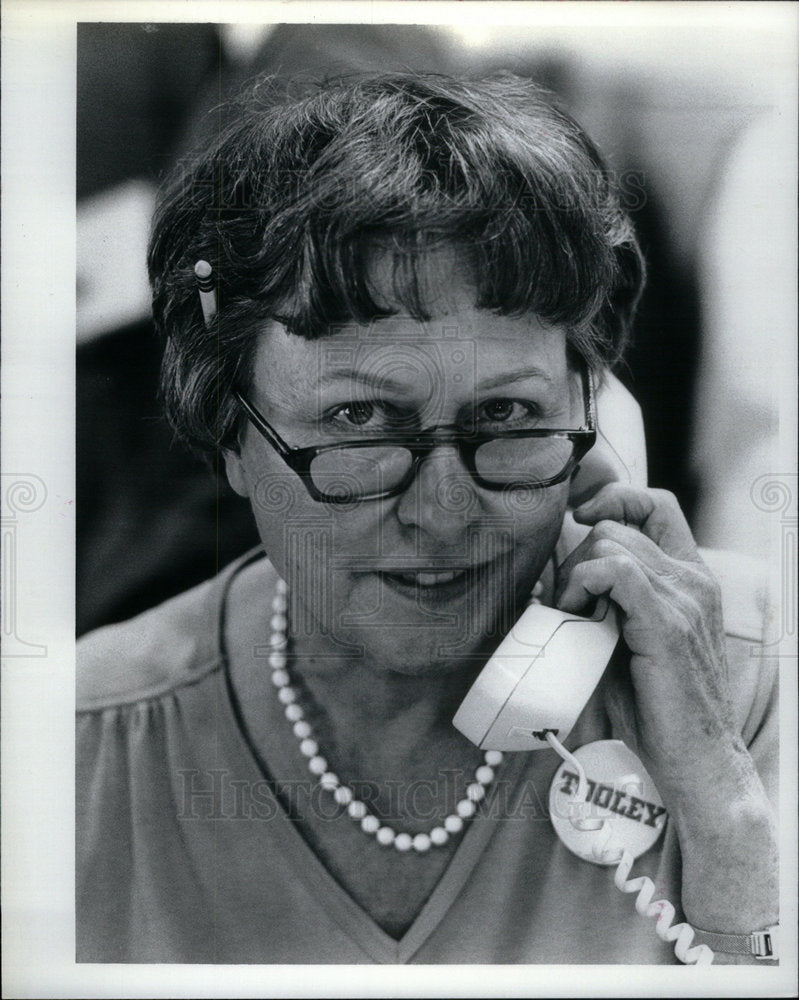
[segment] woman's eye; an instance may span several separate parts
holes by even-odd
[[[360,401],[358,402],[351,402],[340,407],[336,411],[334,416],[340,420],[355,426],[362,426],[368,423],[374,415],[375,408],[373,403],[366,401]]]
[[[479,407],[478,416],[481,421],[506,424],[531,423],[537,419],[537,408],[532,404],[510,399],[499,398],[487,401]]]
[[[378,400],[351,401],[330,408],[322,420],[322,426],[335,434],[351,432],[353,428],[359,428],[366,432],[381,435],[388,435],[418,429],[418,421],[413,411],[408,412],[386,401]]]

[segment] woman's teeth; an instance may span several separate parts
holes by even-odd
[[[406,582],[423,586],[431,586],[450,582],[462,575],[464,571],[428,572],[398,573],[396,576]]]

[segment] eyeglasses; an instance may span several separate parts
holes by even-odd
[[[393,497],[402,493],[411,484],[424,460],[439,446],[456,447],[462,462],[478,486],[491,491],[544,488],[560,483],[569,477],[581,459],[595,443],[596,433],[594,393],[591,376],[584,367],[581,372],[585,421],[580,429],[541,428],[494,433],[467,432],[455,425],[444,425],[415,433],[367,438],[299,448],[288,445],[251,402],[236,390],[235,397],[252,424],[303,482],[313,501],[339,504]]]

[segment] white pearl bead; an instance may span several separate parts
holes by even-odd
[[[413,849],[420,853],[426,852],[431,847],[431,839],[426,833],[420,833],[413,837]]]
[[[288,591],[288,587],[286,582],[282,578],[278,578],[276,585],[276,590],[278,594],[282,595],[286,595]]]
[[[269,666],[274,669],[282,669],[286,664],[287,660],[286,653],[281,650],[272,650],[269,655],[268,660]]]
[[[491,783],[495,776],[493,769],[486,765],[484,765],[477,768],[475,775],[476,780],[482,785],[486,785]]]
[[[449,835],[443,827],[436,827],[431,830],[430,835],[431,842],[436,846],[440,846],[446,843],[449,838]]]
[[[294,689],[289,686],[279,688],[277,693],[278,699],[285,705],[292,703],[296,700],[296,693]]]
[[[365,804],[362,802],[355,799],[348,804],[347,811],[350,817],[356,820],[359,820],[365,817],[367,812]]]
[[[353,795],[351,791],[348,787],[339,785],[340,786],[335,789],[334,796],[336,802],[341,805],[364,805],[361,803],[355,803],[352,801]]]
[[[333,791],[339,786],[339,779],[333,772],[326,772],[320,776],[320,784],[322,788],[328,791]]]
[[[282,635],[285,631],[287,627],[287,619],[284,614],[276,613],[272,615],[270,622],[271,628]]]
[[[463,822],[459,815],[450,815],[445,818],[444,823],[445,830],[451,834],[459,833],[463,827]]]
[[[285,647],[287,642],[285,635],[274,633],[270,637],[269,644],[274,649],[281,649]]]
[[[308,722],[304,720],[301,720],[294,723],[293,728],[294,735],[301,740],[311,735],[312,731],[311,727]]]
[[[413,840],[409,834],[405,833],[399,833],[394,840],[394,846],[398,851],[403,852],[409,851],[413,844]]]
[[[463,799],[458,802],[456,806],[456,811],[459,816],[464,819],[469,818],[474,815],[476,808],[475,803],[467,799]]]
[[[395,833],[390,827],[383,826],[378,829],[376,836],[377,842],[384,846],[388,846],[392,844],[395,838]]]
[[[315,775],[320,776],[327,770],[327,763],[324,757],[320,756],[315,756],[310,759],[308,766],[309,770]]]
[[[309,758],[311,758],[317,755],[319,748],[317,743],[314,739],[306,738],[300,742],[300,750],[303,755]]]
[[[468,800],[475,803],[483,799],[485,792],[484,786],[476,782],[467,786],[466,793]]]
[[[278,687],[284,687],[288,685],[290,681],[288,673],[282,669],[277,669],[272,672],[271,679],[273,684]]]
[[[485,763],[490,766],[495,767],[502,763],[503,759],[503,752],[496,750],[489,750],[484,754]]]
[[[373,834],[376,833],[380,826],[380,822],[376,816],[370,814],[366,814],[361,821],[361,827],[363,831],[369,834]]]
[[[294,722],[301,720],[303,717],[304,713],[300,705],[292,703],[286,706],[284,714],[289,721]]]
[[[285,614],[287,609],[287,602],[285,597],[278,595],[273,599],[271,607],[274,614]]]

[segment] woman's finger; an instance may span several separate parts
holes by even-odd
[[[636,557],[652,576],[667,584],[675,583],[681,586],[692,586],[693,582],[710,573],[699,555],[695,560],[680,559],[668,554],[650,538],[639,529],[623,525],[611,520],[602,520],[595,525],[585,541],[594,540],[591,549],[591,557],[613,554],[617,551],[626,552]]]
[[[619,483],[605,485],[591,500],[578,507],[574,512],[574,519],[580,523],[593,524],[603,520],[610,520],[637,527],[668,555],[678,559],[696,562],[701,562],[690,528],[674,495],[664,490],[650,490]]]
[[[582,562],[575,566],[570,574],[565,588],[557,601],[557,606],[562,610],[576,614],[584,613],[595,598],[601,595],[607,595],[618,605],[629,619],[654,629],[661,620],[661,607],[647,573],[637,560],[630,555],[620,553]],[[627,642],[633,652],[637,651]]]
[[[677,560],[668,555],[638,529],[625,526],[610,520],[604,520],[595,525],[591,532],[557,569],[556,601],[566,589],[570,575],[576,566],[583,562],[615,555],[630,555],[639,562],[653,584],[670,589],[676,586],[681,589],[699,587],[707,571],[703,572],[704,564]]]

